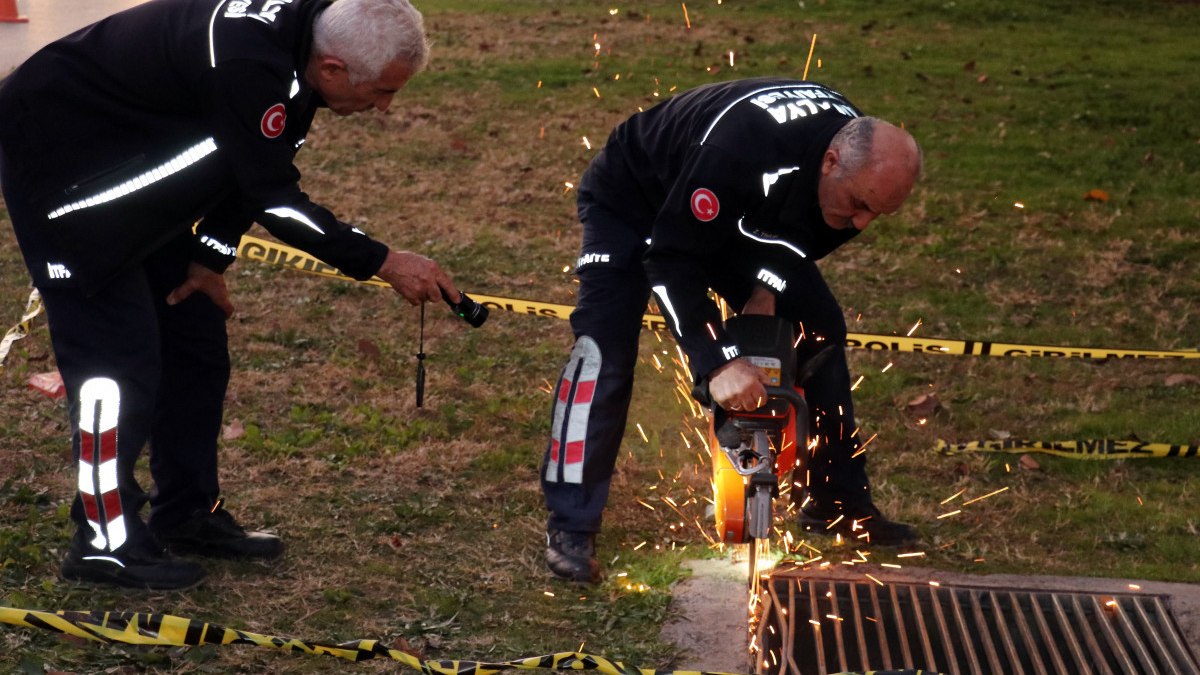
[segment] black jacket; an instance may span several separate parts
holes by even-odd
[[[37,52],[0,84],[0,145],[40,222],[13,225],[47,228],[46,250],[24,253],[51,263],[64,263],[72,282],[91,292],[169,239],[186,232],[201,218],[195,237],[195,259],[220,272],[232,262],[240,235],[256,220],[283,241],[305,250],[359,280],[372,276],[387,256],[387,247],[339,220],[301,191],[294,158],[322,101],[302,79],[312,43],[312,22],[329,0],[151,0],[62,38]],[[63,273],[40,279],[35,262],[34,283],[62,281]]]
[[[857,230],[836,230],[825,224],[816,196],[821,161],[836,132],[861,112],[839,93],[813,82],[764,78],[717,83],[689,90],[627,120],[615,129],[602,153],[595,158],[584,183],[611,210],[624,216],[632,229],[630,241],[648,242],[642,262],[663,312],[698,375],[705,375],[737,354],[723,330],[718,309],[707,297],[714,272],[737,267],[779,293],[786,287],[788,269],[802,259],[818,260],[857,234]],[[752,239],[755,260],[734,260],[728,252],[745,249]]]

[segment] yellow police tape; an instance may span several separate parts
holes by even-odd
[[[341,274],[337,269],[318,260],[298,249],[244,234],[238,248],[238,256],[244,258],[331,278],[353,281],[350,277]],[[568,319],[574,306],[506,298],[479,294],[472,291],[469,295],[477,302],[489,308],[515,313],[562,319]],[[646,314],[643,318],[643,327],[652,330],[668,330],[662,315]],[[388,287],[387,283],[378,278],[372,278],[364,283]]]
[[[668,673],[679,675],[699,675],[708,671],[663,671],[632,667],[597,656],[573,652],[565,652],[502,662],[485,662],[454,660],[422,660],[409,653],[382,645],[376,640],[358,640],[337,644],[314,642],[293,638],[272,636],[234,629],[173,615],[125,612],[42,611],[0,607],[0,623],[42,629],[96,642],[164,646],[188,646],[246,644],[289,652],[331,656],[357,662],[381,658],[396,661],[427,674],[455,675],[460,674],[486,675],[512,669],[591,670],[610,675],[652,675]]]
[[[846,347],[869,350],[957,355],[1103,359],[1200,359],[1199,350],[1146,350],[1032,345],[986,341],[927,338],[864,333],[847,333]],[[245,234],[239,243],[238,254],[244,258],[330,278],[353,281],[333,268],[299,249]],[[567,319],[574,307],[567,305],[471,293],[474,299],[488,308],[521,314],[561,319]],[[40,298],[35,290],[20,322],[9,331],[0,343],[0,368],[12,343],[28,334],[30,322],[41,310]],[[662,315],[646,313],[642,322],[644,328],[657,331],[668,330]],[[364,283],[386,287],[386,282],[373,278]]]
[[[846,345],[851,348],[904,352],[986,356],[1021,356],[1100,359],[1200,359],[1200,350],[1141,350],[1013,344],[987,341],[940,339],[857,333],[848,333]],[[334,268],[317,260],[301,250],[274,242],[247,235],[240,241],[238,253],[241,257],[323,276],[349,280]],[[569,318],[573,306],[476,294],[472,291],[471,296],[486,307],[509,312],[562,319]],[[643,327],[652,330],[667,330],[663,316],[649,313],[643,316]],[[385,282],[376,278],[366,282],[387,287]]]
[[[946,455],[955,455],[974,452],[1021,454],[1029,452],[1038,452],[1076,459],[1108,460],[1113,459],[1186,457],[1190,458],[1200,456],[1200,445],[1173,445],[1161,443],[1150,443],[1133,440],[1100,439],[1063,441],[995,440],[986,440],[952,443],[939,439],[936,443],[934,451]]]
[[[44,309],[39,291],[35,287],[30,294],[23,314],[19,322],[7,331],[0,341],[0,369],[1,371],[13,343],[27,336],[31,332],[32,320]]]

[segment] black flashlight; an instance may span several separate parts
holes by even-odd
[[[453,302],[447,292],[443,289],[441,293],[444,300],[449,306],[453,312],[473,327],[478,328],[487,320],[489,313],[487,308],[470,298],[465,292],[459,291],[460,297],[459,302]]]

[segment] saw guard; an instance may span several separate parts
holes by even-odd
[[[746,478],[737,472],[729,458],[719,445],[710,421],[709,447],[713,466],[714,507],[717,532],[721,542],[729,544],[747,543],[745,525],[746,495]]]
[[[711,414],[709,420],[709,447],[713,471],[714,506],[715,524],[720,541],[727,544],[737,544],[750,542],[746,528],[747,487],[748,478],[736,470],[726,452],[722,449],[717,440]],[[777,442],[774,471],[781,485],[787,483],[796,464],[798,422],[795,409],[789,406],[786,418],[783,422]],[[796,391],[802,396],[804,391],[797,386]]]

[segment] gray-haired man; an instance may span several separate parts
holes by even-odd
[[[217,441],[230,369],[224,320],[233,312],[221,274],[233,261],[239,237],[256,221],[285,241],[362,280],[377,274],[412,304],[459,296],[450,277],[427,257],[388,247],[338,219],[302,192],[293,160],[319,107],[341,115],[388,107],[395,93],[426,64],[428,52],[421,15],[405,0],[152,0],[78,31],[42,49],[0,84],[0,179],[14,230],[34,283],[44,297],[57,364],[67,388],[75,451],[80,462],[79,489],[71,512],[78,529],[61,571],[67,579],[162,589],[186,588],[203,580],[203,568],[161,550],[224,557],[274,558],[284,551],[278,536],[244,531],[221,505],[217,474]],[[155,490],[148,498],[134,479],[133,463],[149,441]],[[150,500],[149,524],[137,513]]]

